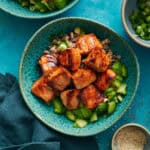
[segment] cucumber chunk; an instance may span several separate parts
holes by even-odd
[[[76,27],[74,30],[75,33],[79,35],[82,35],[86,33],[79,27]]]
[[[74,30],[75,33],[80,35],[81,28],[80,27],[76,27]]]
[[[116,62],[112,65],[112,69],[117,75],[121,75],[122,70],[122,66],[121,62],[118,61]]]
[[[114,80],[113,80],[111,84],[113,87],[118,89],[121,85],[121,84],[120,80],[116,79]]]
[[[113,98],[108,101],[115,101],[116,103],[120,102],[118,100],[118,96],[114,96]]]
[[[85,107],[83,108],[81,108],[81,112],[82,114],[84,119],[89,119],[92,114],[92,110],[89,109]]]
[[[120,62],[116,62],[112,65],[112,69],[115,73],[116,71],[116,74],[125,78],[128,76],[127,67],[123,64]]]
[[[98,119],[97,113],[95,112],[94,111],[90,119],[90,122],[96,122]]]
[[[106,103],[101,103],[97,106],[96,111],[98,115],[102,114],[107,111],[108,104]]]
[[[127,84],[126,83],[122,83],[120,87],[118,88],[117,93],[124,95],[126,95],[127,92],[126,87],[127,89]]]
[[[115,89],[111,87],[105,90],[105,94],[106,96],[110,93],[114,91],[115,91]]]
[[[61,102],[61,100],[57,98],[53,100],[53,102],[54,112],[58,114],[63,114],[65,112],[65,108]]]
[[[58,49],[62,51],[66,50],[68,47],[66,43],[64,42],[60,42],[58,46]]]
[[[56,9],[54,2],[50,1],[46,2],[47,1],[43,0],[40,2],[45,5],[47,8],[47,9],[51,11]]]
[[[73,113],[76,114],[74,115],[81,119],[89,119],[90,118],[92,114],[92,110],[89,109],[84,106],[81,107],[81,108],[74,110],[73,109]]]
[[[35,3],[40,2],[40,0],[30,0],[28,1],[32,4],[37,4]],[[25,1],[26,1],[27,0],[25,0]]]
[[[122,65],[122,75],[125,79],[128,75],[127,68],[125,65]]]
[[[74,121],[76,120],[76,117],[72,111],[67,111],[66,114],[66,116],[69,120]]]
[[[111,92],[106,95],[108,99],[109,100],[110,100],[114,97],[116,96],[116,91],[113,91]]]
[[[64,8],[67,4],[68,0],[53,0],[53,2],[58,9],[60,9]]]
[[[115,80],[119,80],[121,83],[123,81],[123,77],[119,75],[117,75]]]
[[[25,0],[19,0],[18,2],[22,5],[20,6],[27,7],[30,5],[29,1]]]
[[[116,102],[114,101],[112,101],[108,103],[108,114],[111,114],[115,111],[116,107]]]
[[[123,98],[121,95],[118,95],[117,98],[120,102],[124,99]]]
[[[42,12],[47,12],[48,10],[46,6],[40,2],[36,2],[33,6],[30,7],[35,10],[32,11],[36,10]]]
[[[82,119],[76,119],[75,124],[74,122],[74,127],[82,128],[85,127],[88,123],[86,120]]]

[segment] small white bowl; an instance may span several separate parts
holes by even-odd
[[[130,127],[134,127],[139,128],[142,132],[143,130],[144,135],[145,133],[146,139],[146,144],[144,146],[144,150],[150,150],[150,133],[146,128],[141,125],[133,123],[128,123],[130,124],[126,124],[122,126],[117,130],[113,136],[112,141],[112,150],[118,150],[116,140],[116,138],[119,132],[124,129]]]

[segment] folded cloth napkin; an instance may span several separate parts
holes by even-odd
[[[0,150],[97,150],[98,146],[96,142],[95,137],[80,138],[68,136],[60,134],[55,131],[52,130],[36,119],[26,106],[20,93],[18,83],[15,77],[9,74],[4,75],[0,74]]]

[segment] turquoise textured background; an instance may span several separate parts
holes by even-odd
[[[121,5],[122,1],[118,0],[111,0],[107,1],[99,0],[80,0],[80,2],[73,8],[62,15],[54,18],[58,18],[68,16],[77,16],[89,18],[93,19],[102,23],[108,26],[113,29],[126,39],[132,47],[137,55],[140,65],[141,77],[139,87],[135,98],[131,106],[127,112],[122,118],[122,119],[109,129],[101,133],[96,136],[101,150],[110,150],[111,139],[113,134],[117,128],[126,123],[131,122],[139,123],[143,125],[150,131],[150,81],[149,77],[150,73],[150,49],[143,48],[132,42],[125,32],[121,20]],[[40,27],[47,22],[52,19],[37,20],[33,20],[23,19],[12,16],[0,10],[0,72],[4,73],[9,72],[18,77],[18,68],[21,56],[25,45],[28,40],[35,31]]]

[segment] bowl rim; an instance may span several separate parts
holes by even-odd
[[[39,16],[25,16],[18,13],[16,13],[12,12],[7,9],[3,8],[0,4],[0,9],[9,14],[20,18],[29,19],[42,19],[54,17],[59,15],[65,12],[75,6],[80,0],[73,0],[72,2],[63,8],[59,10],[53,12],[53,11],[48,13],[48,14],[41,13]]]
[[[113,136],[111,144],[112,150],[116,150],[114,149],[114,145],[115,139],[116,137],[119,132],[120,131],[124,128],[129,127],[133,127],[131,126],[136,127],[137,127],[144,131],[146,132],[144,133],[147,133],[150,137],[150,133],[147,128],[140,124],[136,123],[128,123],[126,124],[125,124],[119,127],[115,132]]]
[[[150,48],[150,44],[144,43],[141,41],[142,39],[141,40],[137,39],[134,35],[137,35],[135,34],[133,35],[130,31],[126,22],[125,15],[125,8],[127,5],[127,1],[129,0],[123,0],[122,3],[121,9],[122,23],[126,32],[133,41],[142,46],[148,48]]]
[[[103,131],[104,131],[109,128],[117,122],[125,113],[128,109],[135,96],[139,83],[140,75],[140,69],[138,61],[136,55],[133,50],[125,40],[113,30],[107,26],[98,22],[94,20],[81,17],[64,17],[62,18],[56,19],[52,21],[50,21],[37,30],[31,37],[28,41],[24,49],[23,54],[22,54],[20,63],[19,68],[19,87],[24,100],[26,104],[30,110],[39,120],[52,129],[60,133],[67,135],[78,137],[83,137],[92,136],[97,134]],[[40,115],[39,115],[31,109],[29,102],[28,104],[28,99],[25,94],[23,89],[22,78],[22,67],[24,59],[25,56],[27,52],[31,42],[37,35],[39,33],[46,27],[52,24],[57,22],[67,20],[71,20],[69,19],[78,20],[79,20],[96,24],[97,25],[103,26],[103,27],[112,32],[118,37],[120,38],[120,40],[128,46],[129,50],[133,56],[135,61],[137,71],[137,75],[135,87],[134,91],[126,107],[115,120],[113,123],[109,124],[110,125],[106,128],[99,131],[94,132],[91,134],[92,133],[87,133],[83,135],[77,134],[67,133],[62,130],[60,130],[56,128],[55,127],[48,124],[47,121],[43,120],[42,119]]]

